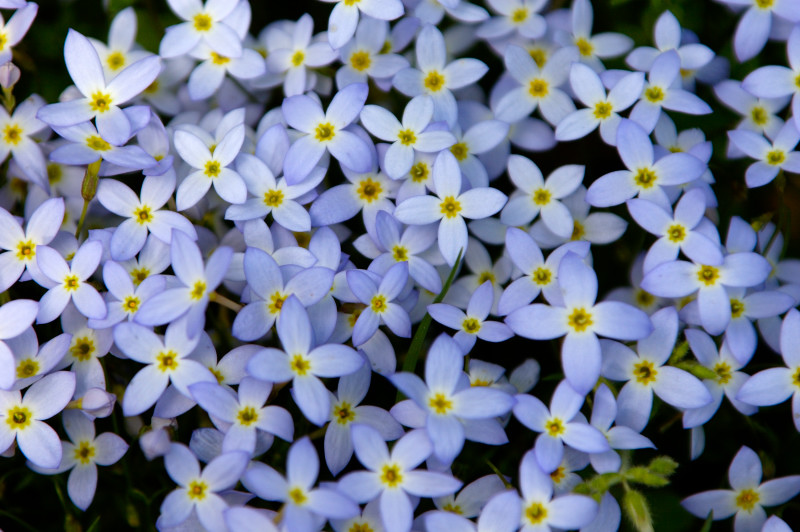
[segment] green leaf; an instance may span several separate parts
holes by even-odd
[[[713,511],[714,510],[710,511],[702,527],[699,532],[710,532],[713,520]]]
[[[635,490],[627,490],[623,497],[622,506],[626,515],[638,532],[654,532],[649,506],[644,494]]]
[[[100,516],[98,516],[90,526],[87,530],[86,532],[99,532],[100,530]]]
[[[658,474],[651,472],[647,467],[641,466],[631,468],[624,473],[627,480],[651,487],[662,487],[668,485],[669,483],[668,479]]]
[[[653,459],[648,466],[648,469],[655,474],[667,476],[672,475],[678,467],[679,464],[669,456],[660,456]]]

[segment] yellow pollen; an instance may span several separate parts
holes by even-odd
[[[766,124],[768,120],[768,114],[765,108],[760,106],[754,106],[751,110],[751,118],[754,123],[759,126],[762,126]]]
[[[360,2],[360,0],[344,0],[344,4],[348,6],[351,6],[356,4]]]
[[[774,0],[756,0],[755,2],[757,6],[758,7],[762,9],[767,9],[771,8],[774,2]]]
[[[20,241],[17,245],[17,251],[16,256],[18,260],[25,261],[30,261],[35,255],[36,244],[31,240],[26,241]]]
[[[298,487],[294,487],[294,488],[290,490],[288,494],[290,499],[292,503],[299,506],[304,504],[307,500],[307,497],[302,489]]]
[[[648,189],[654,186],[657,180],[657,176],[655,172],[650,168],[639,168],[634,178],[635,184],[641,188]]]
[[[162,372],[173,371],[178,367],[178,356],[176,352],[169,350],[171,351],[161,352],[156,357],[157,364],[157,368]]]
[[[368,523],[364,522],[365,523],[353,523],[351,527],[349,528],[347,532],[374,532],[374,530],[370,527]]]
[[[537,78],[533,80],[529,83],[529,89],[528,91],[530,95],[535,98],[542,98],[546,96],[549,92],[549,88],[548,84],[546,80]]]
[[[39,363],[34,359],[29,358],[20,362],[17,367],[16,371],[16,375],[18,379],[22,379],[31,377],[37,375],[39,371]]]
[[[76,291],[80,284],[80,279],[75,275],[69,275],[64,278],[64,282],[63,287],[68,292]]]
[[[7,36],[4,32],[0,32],[0,51],[4,50],[8,40]]]
[[[485,271],[480,273],[478,277],[478,284],[479,286],[488,281],[492,282],[494,285],[494,283],[496,279],[494,273],[491,271]]]
[[[140,304],[140,299],[134,296],[129,296],[124,299],[122,306],[123,310],[128,313],[133,313],[137,311]]]
[[[450,147],[451,153],[455,156],[457,160],[462,161],[469,155],[469,149],[465,142],[461,142],[457,143]]]
[[[413,165],[409,173],[413,182],[418,183],[424,182],[428,179],[430,172],[428,165],[424,162],[420,161]]]
[[[392,254],[395,261],[400,262],[408,261],[408,252],[407,248],[399,245],[395,245],[392,250]]]
[[[355,70],[360,72],[368,69],[371,65],[371,58],[369,52],[361,50],[351,54],[350,61],[351,65]]]
[[[611,103],[605,102],[598,102],[595,106],[593,113],[595,118],[600,120],[604,120],[608,118],[611,114],[613,107]]]
[[[205,32],[210,30],[212,26],[213,20],[210,15],[204,13],[200,13],[194,16],[193,21],[195,30],[199,32]]]
[[[675,224],[670,226],[667,230],[667,236],[670,241],[674,243],[679,243],[683,241],[686,236],[686,232],[684,226],[679,224]]]
[[[283,203],[284,195],[282,190],[272,189],[264,193],[264,198],[263,200],[265,205],[272,208],[279,207]]]
[[[558,466],[554,471],[550,473],[551,480],[556,484],[558,484],[566,478],[565,470],[563,466]]]
[[[471,381],[470,385],[476,387],[486,387],[491,385],[493,383],[490,381],[485,379],[475,378],[476,379],[471,379]]]
[[[568,319],[568,325],[577,332],[583,332],[593,324],[592,315],[582,307],[578,308],[574,308]]]
[[[638,305],[642,307],[646,308],[653,304],[655,297],[648,292],[642,289],[638,289],[635,295],[635,299]]]
[[[291,62],[294,67],[298,67],[302,65],[306,56],[302,50],[297,50],[292,56],[291,58]]]
[[[73,340],[73,344],[69,350],[72,355],[76,360],[85,362],[91,358],[95,351],[95,347],[93,339],[87,336],[85,336]]]
[[[110,108],[112,104],[112,100],[109,94],[98,91],[92,94],[90,103],[89,104],[92,110],[97,113],[104,113]]]
[[[143,92],[147,94],[155,94],[159,89],[159,84],[158,79],[156,79],[146,88],[145,88]]]
[[[402,144],[407,146],[415,144],[417,140],[414,131],[409,129],[399,131],[398,135],[398,139]]]
[[[118,51],[116,51],[109,54],[106,59],[106,62],[110,70],[115,71],[121,68],[125,63],[125,55]]]
[[[388,306],[387,305],[386,297],[382,294],[378,294],[373,297],[370,304],[371,308],[374,313],[379,314],[387,310]]]
[[[730,301],[731,317],[735,319],[740,317],[743,315],[745,308],[744,302],[736,299],[731,299]]]
[[[535,204],[541,207],[546,205],[550,202],[551,198],[551,192],[544,188],[540,188],[533,192],[532,198]]]
[[[452,401],[447,398],[444,394],[440,393],[435,393],[429,400],[429,407],[437,413],[443,415],[448,413],[453,407]]]
[[[724,385],[728,383],[732,377],[732,369],[728,363],[724,362],[719,362],[714,366],[713,370],[717,375],[717,380],[720,385]]]
[[[525,8],[516,8],[512,13],[511,18],[512,22],[516,24],[520,24],[528,18],[529,14],[529,10]]]
[[[204,172],[205,175],[210,178],[214,178],[218,176],[221,172],[221,167],[220,163],[214,160],[206,161]]]
[[[588,57],[592,55],[594,48],[591,42],[590,42],[585,38],[581,37],[575,40],[575,44],[581,56]]]
[[[288,296],[278,292],[274,292],[270,297],[270,302],[268,303],[268,307],[269,311],[273,314],[277,314],[281,311],[283,303],[284,303]]]
[[[744,489],[739,492],[736,497],[736,505],[743,510],[751,514],[760,499],[759,494],[753,490],[748,488],[749,489]]]
[[[442,507],[442,510],[460,515],[464,513],[463,512],[459,505],[448,503]]]
[[[529,54],[534,61],[540,69],[544,66],[547,60],[547,51],[542,48],[532,48],[528,50]]]
[[[798,74],[795,78],[794,83],[797,88],[800,89],[800,74]]]
[[[348,323],[351,328],[353,328],[359,317],[363,309],[357,309],[352,312],[348,318]]]
[[[585,233],[585,229],[583,225],[578,221],[574,219],[573,227],[573,231],[570,240],[575,241],[582,239]]]
[[[153,216],[151,210],[149,206],[144,205],[139,207],[134,210],[134,218],[137,223],[141,225],[153,221]]]
[[[767,153],[766,158],[766,162],[771,165],[776,166],[782,164],[785,160],[785,154],[782,150],[776,149]]]
[[[74,451],[74,458],[81,463],[85,465],[90,463],[92,458],[95,454],[95,449],[93,445],[88,441],[81,441]]]
[[[699,281],[707,286],[713,286],[719,278],[719,270],[715,267],[706,265],[702,265],[697,272],[697,277],[698,281]]]
[[[86,143],[89,148],[96,151],[107,151],[111,149],[111,145],[106,141],[100,137],[95,135],[92,135],[86,139]]]
[[[660,87],[656,86],[651,86],[645,90],[644,94],[647,100],[652,103],[656,103],[664,99],[664,92]]]
[[[392,43],[389,39],[385,40],[380,50],[379,49],[379,54],[385,54],[389,53],[392,49]]]
[[[195,480],[190,483],[187,489],[187,492],[190,499],[197,500],[202,500],[205,498],[208,487],[205,482]]]
[[[346,425],[351,422],[355,419],[355,413],[352,409],[351,405],[347,402],[341,402],[341,403],[333,407],[333,413],[332,417],[338,423],[342,425]]]
[[[456,217],[461,210],[461,204],[452,196],[446,196],[440,205],[440,212],[447,218],[452,218]]]
[[[544,267],[538,267],[531,275],[534,282],[538,285],[542,286],[550,284],[552,279],[552,274],[550,270]]]
[[[647,385],[655,381],[657,376],[658,372],[655,368],[653,363],[647,360],[644,360],[634,365],[633,374],[638,382],[643,385]]]
[[[477,334],[481,328],[481,324],[480,321],[474,318],[468,317],[462,323],[462,329],[466,332],[470,334]]]
[[[140,267],[142,268],[133,269],[130,273],[133,282],[135,286],[137,286],[150,275],[150,270],[144,267]]]
[[[792,382],[796,387],[800,388],[800,366],[798,366],[795,371],[792,377]]]
[[[443,75],[434,70],[428,73],[423,82],[425,88],[432,92],[437,92],[443,88],[445,84],[445,79]]]
[[[207,287],[205,281],[199,280],[194,283],[190,293],[190,297],[194,300],[199,300],[205,296]]]
[[[315,132],[315,137],[318,141],[323,142],[331,140],[335,137],[335,129],[333,125],[329,123],[321,123],[317,125]]]
[[[546,422],[545,425],[546,432],[553,437],[557,437],[565,432],[565,428],[563,422],[558,418],[552,418]]]
[[[16,145],[19,143],[22,138],[22,129],[16,124],[7,124],[3,130],[3,139],[7,144]]]
[[[295,354],[292,359],[290,363],[290,367],[294,373],[300,376],[304,376],[310,371],[311,365],[310,361],[301,354]]]
[[[48,181],[51,185],[60,182],[63,177],[63,170],[60,164],[56,163],[51,163],[47,165],[47,171]]]
[[[212,64],[220,66],[224,65],[230,62],[230,57],[223,56],[217,53],[212,51],[210,55],[211,55]]]
[[[390,465],[387,464],[383,466],[380,478],[382,482],[390,487],[395,487],[401,483],[403,479],[399,466],[394,464]]]
[[[530,523],[536,526],[546,519],[547,515],[547,510],[544,505],[538,502],[534,502],[525,509],[525,515]]]
[[[32,420],[32,413],[28,408],[21,406],[16,406],[8,410],[6,418],[6,422],[10,426],[11,430],[19,430],[24,429],[30,425]]]
[[[360,181],[357,191],[358,197],[362,200],[371,203],[379,198],[382,192],[382,187],[379,181],[374,181],[370,178],[365,178]]]
[[[257,411],[252,406],[248,406],[241,409],[237,412],[237,420],[241,425],[248,426],[258,421],[259,415]]]

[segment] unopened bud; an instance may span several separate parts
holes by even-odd
[[[90,388],[80,400],[80,404],[79,408],[89,415],[99,418],[107,417],[112,413],[114,405],[116,401],[116,396],[100,388]]]
[[[140,439],[140,446],[145,456],[148,460],[152,460],[158,457],[166,455],[170,448],[171,442],[167,430],[163,428],[152,430],[143,434]]]
[[[4,89],[11,89],[20,80],[21,73],[18,67],[10,62],[8,62],[0,66],[0,86]]]
[[[539,380],[540,370],[540,365],[535,359],[528,359],[513,370],[509,378],[509,382],[517,389],[519,393],[526,393],[532,389]]]

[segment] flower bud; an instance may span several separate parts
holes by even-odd
[[[112,412],[116,399],[115,395],[100,388],[90,388],[79,401],[79,408],[91,416],[102,418],[109,416]]]
[[[20,80],[21,73],[18,67],[12,63],[8,62],[0,66],[0,86],[4,89],[10,89]]]
[[[145,457],[149,460],[166,455],[170,448],[171,442],[167,430],[163,428],[159,428],[147,432],[142,435],[140,439],[140,445]]]

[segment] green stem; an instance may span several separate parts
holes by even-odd
[[[98,186],[98,175],[102,160],[101,158],[87,166],[84,178],[81,187],[81,194],[84,201],[81,215],[78,222],[75,235],[76,239],[80,238],[89,204],[94,198],[96,194]]]

